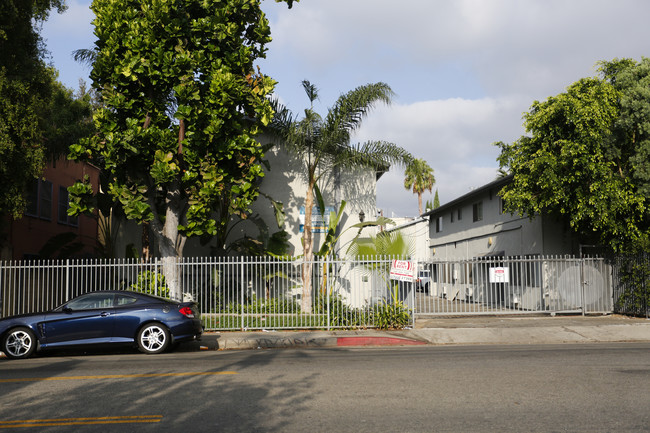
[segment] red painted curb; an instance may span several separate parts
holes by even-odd
[[[423,345],[427,343],[421,341],[398,338],[386,337],[337,337],[337,346],[383,346],[390,345],[388,346],[411,345]]]

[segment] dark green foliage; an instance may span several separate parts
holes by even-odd
[[[501,168],[513,175],[513,181],[504,187],[501,193],[509,210],[524,215],[550,214],[563,219],[588,243],[594,238],[618,251],[638,250],[647,244],[650,226],[648,207],[650,188],[650,58],[638,62],[628,59],[603,62],[600,70],[603,77],[582,79],[569,86],[565,92],[541,102],[536,101],[524,117],[527,134],[511,144],[497,143],[501,148],[499,160]]]
[[[51,9],[56,9],[61,13],[65,8],[63,0],[0,0],[0,186],[0,214],[10,214],[15,218],[21,217],[25,207],[25,191],[34,178],[39,177],[48,160],[65,154],[69,145],[92,130],[88,100],[74,98],[72,92],[56,81],[57,73],[44,62],[45,49],[37,28],[48,16]]]
[[[255,138],[261,126],[270,122],[273,112],[266,96],[273,91],[274,81],[256,70],[254,62],[265,55],[266,45],[270,40],[270,28],[257,0],[202,1],[198,0],[120,1],[96,0],[91,6],[97,17],[94,22],[97,39],[93,54],[92,87],[102,95],[102,106],[95,114],[99,134],[70,148],[71,158],[93,161],[107,173],[108,191],[127,217],[141,223],[149,220],[162,257],[174,257],[181,254],[187,236],[215,236],[221,226],[226,226],[233,214],[247,219],[250,204],[258,197],[258,180],[263,174],[261,163],[263,149]],[[91,203],[85,199],[77,211],[92,211]],[[176,282],[171,278],[169,283],[176,291]]]
[[[650,256],[646,254],[626,255],[618,256],[615,262],[615,268],[618,272],[617,287],[615,291],[618,295],[615,299],[614,311],[619,313],[645,317],[650,316]]]

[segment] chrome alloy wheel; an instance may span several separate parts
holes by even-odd
[[[29,356],[33,351],[35,347],[35,339],[32,333],[25,329],[19,328],[8,334],[3,345],[3,351],[5,351],[7,356],[11,358],[21,358]]]
[[[169,334],[167,330],[160,325],[156,324],[152,324],[143,328],[139,333],[138,344],[142,352],[149,353],[159,353],[165,350],[169,342]]]

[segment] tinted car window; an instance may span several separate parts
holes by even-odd
[[[130,304],[134,303],[138,300],[137,299],[131,296],[121,295],[117,295],[116,301],[116,305],[121,306]]]
[[[75,310],[83,310],[94,309],[111,308],[113,305],[114,294],[93,293],[81,297],[67,304],[66,307]]]

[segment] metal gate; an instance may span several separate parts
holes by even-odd
[[[498,314],[571,313],[611,313],[613,309],[611,269],[604,259],[594,258],[536,257],[502,257],[480,258],[468,260],[419,262],[419,278],[414,304],[416,316],[434,316]]]

